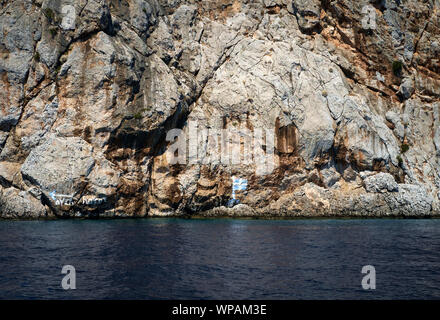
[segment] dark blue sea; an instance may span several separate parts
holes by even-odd
[[[0,299],[440,299],[440,220],[390,220],[384,219],[352,220],[258,220],[217,219],[199,220],[174,219],[143,219],[135,220],[0,221]],[[365,264],[374,266],[376,273],[376,290],[363,290],[361,283],[364,275],[360,272]],[[61,273],[63,265],[72,265],[76,271],[76,290],[64,290],[60,284],[65,275]]]

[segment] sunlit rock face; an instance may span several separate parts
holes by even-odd
[[[238,0],[206,1],[184,0],[38,0],[0,1],[0,218],[133,217],[179,215],[234,216],[416,216],[440,214],[440,23],[438,1],[366,1]]]

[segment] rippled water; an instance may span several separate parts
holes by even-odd
[[[440,220],[243,220],[223,219],[201,220],[166,219],[140,220],[22,221],[0,221],[0,298],[5,299],[168,299],[405,299],[414,298],[423,299],[440,298]],[[361,270],[364,265],[375,265],[377,276],[377,290],[366,291],[361,288],[362,275]],[[77,273],[77,289],[65,291],[61,288],[62,265],[74,265]]]

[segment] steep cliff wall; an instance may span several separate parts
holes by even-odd
[[[440,214],[440,5],[438,0],[353,1],[345,0],[76,0],[0,0],[0,217],[9,218],[184,215],[342,215],[375,216],[396,215],[419,216]],[[232,176],[247,180],[246,188],[235,193],[240,204],[227,206],[232,197]],[[239,139],[228,138],[228,132],[239,132]],[[235,162],[234,156],[247,155]]]

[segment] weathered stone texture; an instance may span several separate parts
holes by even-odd
[[[190,215],[349,216],[420,216],[440,214],[440,6],[437,0],[380,1],[230,0],[213,1],[177,0],[13,0],[0,3],[0,217],[11,218],[66,216],[103,216],[108,217]],[[269,129],[275,136],[275,169],[267,175],[258,174],[259,160],[233,166],[212,162],[217,152],[210,148],[201,160],[185,164],[170,164],[167,157],[173,142],[165,140],[168,130],[176,128],[189,132],[196,121],[200,130]],[[248,190],[236,194],[241,203],[231,208],[227,206],[232,194],[232,175],[248,179]],[[53,200],[53,191],[74,196],[72,204],[59,206]],[[195,141],[189,138],[188,152],[214,142],[207,136]],[[98,199],[99,205],[84,205],[84,199]],[[243,146],[240,142],[233,146],[232,153],[239,153]],[[258,151],[270,147],[263,143],[251,148]]]

